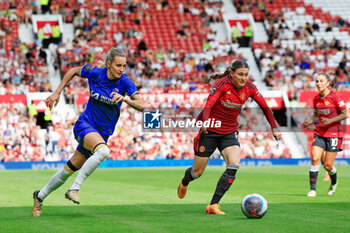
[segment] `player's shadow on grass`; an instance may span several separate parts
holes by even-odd
[[[71,205],[59,206],[43,206],[42,215],[37,218],[31,216],[31,206],[21,207],[0,207],[0,222],[7,219],[18,218],[31,218],[35,219],[44,218],[82,218],[114,216],[130,216],[142,219],[148,216],[152,216],[162,218],[162,216],[176,216],[183,219],[197,217],[210,216],[205,213],[206,204],[135,204],[129,205],[105,205],[97,206]],[[316,205],[318,209],[333,210],[341,209],[348,210],[350,207],[350,203],[337,202],[333,203],[305,202],[308,198],[302,203],[268,203],[268,213],[278,210],[299,209],[308,210],[312,211]],[[244,218],[241,212],[240,204],[236,203],[232,204],[225,202],[221,204],[221,209],[228,214],[222,217],[230,216],[230,218]],[[287,194],[279,194],[282,195],[289,195]]]
[[[209,215],[205,214],[205,210],[206,204],[144,204],[122,205],[92,206],[86,206],[82,205],[76,206],[43,206],[43,211],[41,217],[35,217],[31,216],[31,206],[21,207],[0,207],[0,232],[99,232],[195,232],[250,232],[259,229],[266,229],[262,232],[302,232],[302,228],[306,226],[313,228],[319,232],[325,232],[333,230],[333,232],[350,232],[350,224],[346,219],[350,204],[345,202],[333,203],[307,203],[304,200],[303,203],[269,203],[267,214],[261,219],[248,219],[242,214],[239,203],[235,203],[231,204],[226,202],[222,203],[222,210],[228,214],[221,216]],[[327,226],[320,228],[320,223],[326,219],[333,219],[327,222]],[[295,231],[291,231],[290,226],[294,227],[300,227]],[[318,214],[309,215],[316,212]],[[339,230],[341,226],[342,231]]]

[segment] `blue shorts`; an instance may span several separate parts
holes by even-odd
[[[95,129],[86,122],[84,121],[77,121],[74,126],[73,130],[75,139],[76,139],[79,144],[76,149],[78,151],[83,154],[86,158],[87,160],[92,154],[93,153],[89,150],[83,147],[84,142],[84,138],[88,133],[95,132],[99,133],[107,144],[108,139],[110,135],[102,135]]]

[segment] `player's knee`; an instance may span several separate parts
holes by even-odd
[[[193,169],[193,174],[194,174],[196,178],[198,178],[203,174],[204,170],[205,169]]]
[[[328,171],[332,171],[333,167],[333,165],[328,163],[324,163],[324,169]]]
[[[72,175],[75,171],[80,170],[72,164],[70,160],[65,164],[64,168],[66,172],[70,175]]]
[[[311,164],[315,166],[316,166],[320,165],[320,161],[321,163],[320,159],[312,159]]]
[[[107,158],[110,154],[110,151],[108,147],[105,143],[101,143],[96,146],[95,147],[93,151],[94,151],[93,157],[94,156],[96,156],[99,160],[101,162]]]

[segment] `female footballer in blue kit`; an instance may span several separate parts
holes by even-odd
[[[99,68],[87,64],[82,67],[73,67],[65,74],[60,84],[54,93],[47,98],[46,103],[51,110],[59,102],[60,94],[64,87],[76,76],[80,76],[88,79],[90,91],[90,97],[86,109],[80,116],[74,126],[74,135],[79,144],[73,155],[64,167],[54,174],[45,187],[33,193],[34,204],[32,210],[33,216],[40,216],[41,214],[43,200],[53,191],[62,185],[75,171],[80,170],[71,188],[65,193],[65,197],[77,204],[81,203],[78,194],[82,184],[86,179],[99,165],[103,161],[109,156],[110,152],[107,143],[109,136],[113,134],[115,126],[120,115],[120,111],[121,103],[124,102],[138,111],[144,111],[144,106],[136,87],[134,83],[123,73],[126,68],[126,56],[124,52],[116,48],[112,48],[107,55],[104,64]]]

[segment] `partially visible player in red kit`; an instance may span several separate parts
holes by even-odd
[[[330,176],[331,184],[328,190],[328,195],[332,195],[335,193],[337,185],[337,171],[333,164],[338,151],[341,151],[342,138],[344,130],[341,121],[349,117],[349,114],[344,101],[334,90],[336,87],[336,78],[332,82],[327,74],[318,74],[316,77],[316,86],[319,92],[315,97],[313,101],[314,107],[314,114],[312,118],[304,122],[304,127],[311,129],[314,128],[314,137],[312,145],[312,159],[309,172],[310,182],[310,190],[307,195],[309,197],[316,197],[316,184],[321,161],[322,158],[324,168]]]
[[[220,178],[210,204],[206,208],[206,213],[213,214],[224,215],[225,213],[219,209],[218,203],[234,181],[236,173],[239,168],[240,160],[240,144],[238,140],[238,133],[237,128],[238,124],[237,119],[242,107],[250,96],[260,107],[263,111],[271,127],[274,138],[277,140],[281,139],[281,135],[278,130],[274,117],[265,100],[254,84],[248,80],[249,66],[245,61],[240,60],[236,60],[228,67],[224,73],[213,75],[203,82],[209,83],[210,79],[219,79],[215,84],[211,93],[208,98],[205,106],[197,119],[204,122],[211,119],[217,121],[221,121],[221,127],[207,127],[209,128],[202,127],[199,133],[194,140],[194,148],[195,156],[193,166],[187,169],[178,187],[178,197],[182,199],[186,194],[189,182],[200,177],[204,171],[211,154],[218,148],[222,155],[226,163],[226,169]]]

